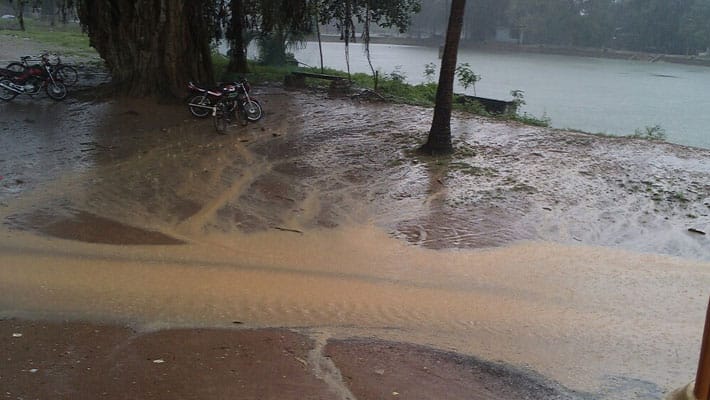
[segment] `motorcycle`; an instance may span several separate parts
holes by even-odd
[[[17,95],[24,94],[32,96],[37,95],[44,88],[48,96],[54,100],[59,101],[67,97],[67,89],[63,82],[51,71],[48,59],[43,56],[41,64],[30,66],[20,72],[7,69],[0,69],[0,100],[7,101],[14,99]]]
[[[255,122],[259,120],[263,117],[263,111],[260,102],[250,95],[251,87],[246,79],[243,79],[239,82],[228,82],[219,84],[217,87],[211,88],[204,87],[192,82],[188,82],[188,89],[191,93],[188,97],[188,108],[193,116],[200,118],[204,118],[211,115],[214,117],[216,106],[219,102],[223,102],[227,106],[227,110],[231,113],[235,111],[239,107],[246,115],[244,119],[247,122]]]
[[[22,72],[26,69],[32,66],[32,62],[46,62],[53,75],[60,78],[63,84],[68,87],[74,86],[78,81],[78,71],[72,66],[62,63],[61,58],[57,55],[52,56],[54,63],[50,62],[50,56],[47,52],[39,56],[22,56],[19,62],[12,62],[7,65],[5,69],[18,72]]]
[[[257,121],[262,118],[263,114],[261,106],[258,101],[248,96],[249,89],[245,84],[237,82],[223,86],[219,93],[210,91],[208,93],[213,104],[212,109],[213,122],[218,133],[225,134],[227,127],[235,117],[242,127],[251,122]]]

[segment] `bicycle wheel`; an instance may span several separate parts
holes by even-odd
[[[228,123],[228,112],[224,103],[221,102],[216,105],[216,109],[213,115],[213,120],[216,131],[220,134],[226,134],[227,127]]]
[[[11,81],[7,79],[0,79],[0,100],[6,101],[10,101],[16,97],[18,93],[6,88],[2,86],[4,85],[9,86],[11,83]]]
[[[188,98],[188,107],[192,115],[199,118],[203,118],[206,117],[210,114],[211,110],[210,108],[200,107],[201,106],[211,106],[211,102],[207,96],[203,95],[196,95]]]
[[[75,85],[78,81],[78,73],[74,67],[67,65],[59,65],[56,70],[56,76],[68,87]]]
[[[18,62],[13,62],[9,64],[8,64],[6,68],[7,69],[14,72],[22,72],[25,70],[25,66],[22,63]]]

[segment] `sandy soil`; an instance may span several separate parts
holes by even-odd
[[[254,89],[266,112],[264,121],[217,136],[209,120],[192,120],[184,107],[133,99],[92,99],[84,92],[61,103],[18,98],[0,107],[0,182],[0,325],[2,353],[14,361],[0,366],[0,381],[7,398],[71,394],[73,390],[98,395],[109,389],[110,398],[166,398],[169,389],[184,397],[228,394],[241,389],[247,398],[272,398],[258,389],[273,388],[273,398],[438,398],[487,398],[496,391],[503,397],[659,398],[664,391],[683,385],[693,377],[710,279],[710,151],[666,144],[557,131],[458,115],[453,118],[456,152],[451,158],[420,158],[410,152],[426,135],[432,110],[407,106],[360,102],[317,92],[291,92],[275,86]],[[62,350],[75,351],[97,363],[90,372],[73,369]],[[269,356],[267,365],[287,368],[285,384],[246,354]],[[115,378],[138,391],[129,396],[104,387]],[[166,367],[165,381],[142,373]],[[219,357],[234,356],[228,369],[219,370]],[[237,357],[233,342],[254,349]],[[205,384],[185,386],[186,375]],[[241,382],[233,380],[233,372],[249,376]]]

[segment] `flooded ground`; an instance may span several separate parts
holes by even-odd
[[[192,120],[184,106],[132,99],[94,100],[83,94],[62,103],[21,99],[0,106],[0,317],[125,323],[144,331],[181,327],[287,327],[317,338],[374,338],[418,344],[501,362],[541,375],[589,398],[659,398],[663,392],[684,385],[694,377],[710,278],[710,151],[645,141],[591,136],[454,115],[455,154],[450,158],[425,159],[410,152],[426,137],[432,110],[408,106],[362,103],[325,94],[262,87],[255,90],[266,111],[265,120],[244,128],[233,126],[229,135],[217,136],[209,120]]]

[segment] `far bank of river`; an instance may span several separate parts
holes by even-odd
[[[658,126],[664,131],[669,142],[710,149],[710,112],[710,96],[705,88],[710,87],[710,70],[706,67],[657,61],[586,57],[570,55],[501,51],[462,48],[459,52],[459,63],[468,63],[483,79],[476,84],[476,95],[500,99],[510,99],[511,90],[524,90],[526,103],[523,111],[538,117],[548,117],[553,127],[616,135],[629,135]],[[395,71],[406,76],[408,82],[414,84],[426,81],[423,73],[425,64],[433,62],[438,65],[438,47],[432,47],[375,43],[370,46],[374,68],[385,74]],[[343,70],[347,70],[343,43],[323,42],[324,66]],[[369,73],[370,68],[365,57],[363,44],[355,43],[350,46],[350,71]],[[318,45],[314,42],[307,42],[304,47],[293,49],[297,59],[304,64],[316,66],[320,63]],[[456,87],[457,91],[463,92],[463,87]]]

